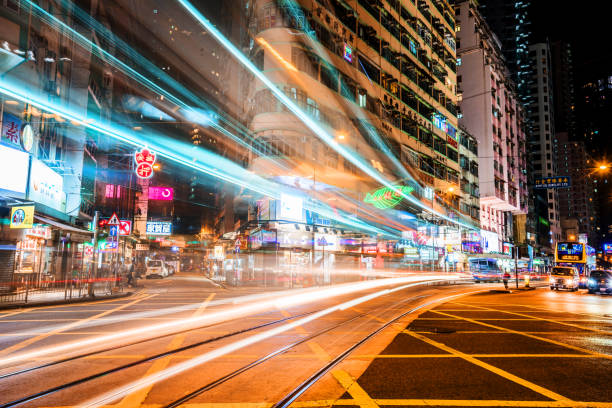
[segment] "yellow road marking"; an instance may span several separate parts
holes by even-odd
[[[466,354],[475,358],[600,358],[597,355],[585,354]],[[382,355],[356,355],[350,358],[357,359],[373,359],[396,358],[458,358],[458,356],[450,354],[388,354]]]
[[[599,353],[586,349],[550,339],[526,333],[511,329],[506,328],[499,326],[494,325],[477,320],[472,319],[454,315],[442,312],[434,311],[435,312],[444,315],[457,318],[458,319],[463,320],[477,324],[507,332],[508,333],[516,334],[553,344],[570,349],[572,349],[583,353],[596,355],[602,358],[612,359],[612,355],[608,355]]]
[[[139,407],[143,404],[154,384],[148,386],[140,389],[126,396],[115,406],[116,408],[123,407],[127,408],[134,407]],[[143,376],[145,378],[166,368],[171,361],[173,356],[171,355],[154,361],[154,362]],[[166,350],[172,350],[181,346],[185,339],[186,333],[181,333],[174,336],[166,348]],[[215,295],[215,293],[212,293],[204,300],[198,309],[193,312],[192,316],[195,317],[201,315]]]
[[[356,381],[346,371],[342,370],[335,370],[331,372],[333,376],[340,384],[353,398],[355,405],[358,405],[363,408],[378,408],[379,406]]]
[[[134,300],[131,302],[121,305],[109,310],[84,319],[79,320],[58,328],[23,341],[2,350],[0,350],[0,356],[8,354],[21,349],[46,338],[55,334],[69,329],[90,321],[95,320],[119,310],[130,306],[155,295],[148,295]]]
[[[481,367],[491,372],[547,397],[557,401],[562,401],[566,402],[571,400],[563,396],[545,388],[517,376],[506,371],[477,359],[471,356],[444,344],[430,339],[426,337],[408,330],[404,330],[404,332],[433,346],[457,356],[473,364]]]
[[[516,315],[517,316],[528,317],[534,320],[546,321],[566,326],[577,328],[584,330],[589,331],[600,333],[608,335],[612,334],[612,332],[589,327],[557,320],[556,319],[544,318],[536,316],[531,316],[516,312],[506,311],[489,308],[487,308],[480,306],[475,306],[481,309],[486,309],[487,311],[500,312],[508,314]]]
[[[448,400],[426,399],[375,399],[371,400],[377,405],[392,406],[446,406],[469,407],[525,407],[548,408],[574,408],[572,407],[612,408],[612,402],[568,401],[544,401],[538,400],[532,401],[510,400]],[[274,404],[266,402],[252,402],[218,403],[192,403],[181,405],[182,408],[270,408]],[[297,401],[291,404],[291,408],[306,408],[329,407],[336,405],[340,406],[359,405],[355,399],[339,399],[337,400],[329,400]],[[146,404],[141,408],[161,408],[163,404]],[[75,408],[72,406],[56,406],[54,407],[40,407],[43,408]],[[106,406],[103,408],[113,408],[116,406]]]

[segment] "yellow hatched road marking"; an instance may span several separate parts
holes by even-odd
[[[449,400],[427,399],[373,399],[372,401],[379,406],[445,406],[468,407],[524,407],[547,408],[574,408],[572,407],[612,408],[612,402],[572,401],[542,401],[538,400],[532,401],[510,400]],[[190,403],[181,405],[181,408],[270,408],[274,404],[266,402],[251,402],[217,403]],[[291,404],[292,408],[312,408],[338,406],[359,405],[355,399],[339,399],[337,400],[328,400],[298,401]],[[164,404],[144,404],[140,408],[162,408]],[[44,408],[77,408],[72,406],[49,406]],[[116,406],[108,405],[101,408],[115,408]]]
[[[553,358],[600,358],[596,355],[586,354],[466,354],[475,358]],[[449,354],[389,354],[385,355],[381,354],[382,355],[356,355],[351,358],[356,359],[374,359],[397,358],[457,358],[460,356]]]
[[[455,355],[473,364],[481,367],[489,371],[529,389],[554,400],[567,402],[569,399],[559,394],[517,376],[490,364],[486,363],[471,356],[444,344],[430,339],[426,337],[407,330],[402,331],[408,334],[427,343],[440,349]]]
[[[46,338],[58,333],[80,325],[87,322],[99,319],[102,317],[142,301],[156,295],[148,295],[134,300],[131,302],[124,304],[87,318],[78,320],[66,325],[23,341],[2,350],[0,350],[0,356],[8,354],[21,349]]]
[[[356,381],[346,371],[342,370],[335,370],[331,372],[333,376],[348,393],[353,397],[354,405],[358,405],[363,408],[378,408],[379,406]]]
[[[477,306],[478,308],[483,309],[487,311],[498,312],[515,315],[517,316],[528,317],[534,320],[546,321],[566,326],[577,328],[584,330],[610,335],[612,332],[589,327],[563,321],[554,319],[538,317],[539,316],[532,316],[516,312],[506,311],[490,308],[483,307],[481,306]]]
[[[598,356],[602,358],[612,359],[612,355],[608,355],[599,353],[586,349],[550,339],[526,333],[519,331],[498,326],[487,323],[481,321],[468,318],[437,311],[433,312],[452,317],[485,326],[493,328],[509,333],[516,334],[553,344],[570,349],[572,349],[583,353],[590,354]]]
[[[123,407],[128,408],[135,407],[139,407],[143,404],[154,384],[142,388],[124,397],[115,407],[118,408]],[[166,368],[171,361],[173,356],[167,356],[160,359],[158,359],[152,364],[142,378],[145,378]],[[166,350],[172,350],[181,346],[185,339],[186,333],[181,333],[174,336],[166,348]],[[195,317],[201,315],[215,295],[215,293],[211,293],[202,303],[198,309],[193,312],[192,316]]]

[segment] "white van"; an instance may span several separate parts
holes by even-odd
[[[148,260],[147,262],[145,276],[146,279],[155,278],[162,278],[168,276],[168,271],[164,261],[160,260]]]

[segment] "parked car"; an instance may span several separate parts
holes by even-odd
[[[563,266],[557,266],[552,268],[550,279],[550,289],[553,290],[566,289],[572,291],[577,291],[579,287],[580,278],[579,273],[577,269],[573,267]]]
[[[612,293],[612,272],[603,270],[592,270],[587,281],[587,285],[588,293]]]
[[[163,260],[149,260],[146,266],[145,279],[156,278],[163,278],[168,276],[168,270]]]

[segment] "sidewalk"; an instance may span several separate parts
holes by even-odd
[[[40,292],[33,292],[28,294],[27,301],[23,300],[11,301],[5,301],[0,295],[0,311],[4,310],[36,307],[57,305],[99,301],[103,300],[118,299],[130,296],[140,288],[132,288],[131,291],[115,293],[113,294],[98,294],[93,297],[90,297],[85,294],[80,297],[74,296],[66,299],[64,291]]]

